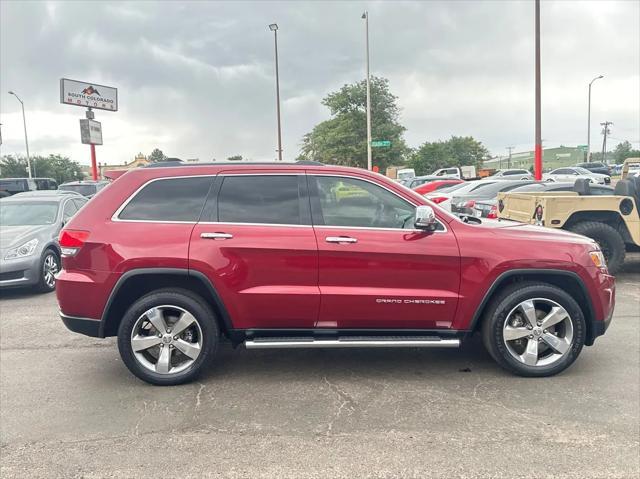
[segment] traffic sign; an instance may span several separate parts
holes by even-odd
[[[391,141],[387,140],[375,140],[371,142],[371,147],[390,147],[391,145]]]

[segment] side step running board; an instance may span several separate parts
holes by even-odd
[[[244,341],[247,349],[304,348],[342,348],[365,347],[374,348],[387,347],[391,348],[406,347],[431,348],[456,348],[460,346],[460,339],[442,339],[438,337],[345,337],[336,339],[294,338],[258,338]]]

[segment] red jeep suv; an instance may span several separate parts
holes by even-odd
[[[424,197],[381,175],[364,170],[303,162],[288,164],[227,164],[145,168],[129,171],[99,193],[66,226],[59,236],[64,266],[58,278],[57,293],[63,323],[73,331],[96,337],[117,336],[121,358],[133,374],[150,383],[164,385],[188,382],[207,367],[223,337],[250,348],[418,347],[456,347],[473,332],[480,331],[487,350],[502,367],[522,376],[548,376],[566,369],[577,357],[583,347],[605,332],[613,314],[615,287],[597,243],[587,238],[564,231],[502,221],[466,223],[428,202]]]

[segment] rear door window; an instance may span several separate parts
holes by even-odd
[[[202,177],[173,178],[156,180],[149,183],[132,198],[121,211],[118,218],[122,220],[137,221],[157,221],[162,222],[169,221],[196,222],[200,215],[207,195],[212,182],[212,177],[203,176]]]
[[[72,199],[65,201],[63,212],[63,221],[68,221],[78,210],[78,208],[75,203]]]
[[[285,225],[290,224],[296,225],[309,223],[301,220],[301,199],[298,175],[239,175],[224,177],[218,197],[217,205],[219,222],[236,223],[279,224]]]

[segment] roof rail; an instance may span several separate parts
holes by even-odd
[[[179,161],[168,161],[152,163],[143,167],[145,168],[176,167],[194,167],[203,166],[246,165],[250,166],[255,165],[284,166],[300,165],[315,166],[325,166],[325,164],[317,161],[309,160],[300,160],[295,162],[256,161],[250,162],[206,162],[198,163],[200,162],[187,163]]]

